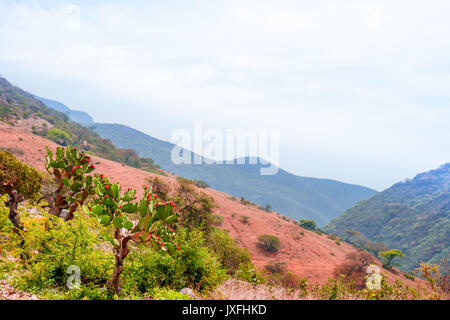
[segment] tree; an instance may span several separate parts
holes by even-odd
[[[309,220],[301,219],[300,221],[299,219],[300,227],[301,227],[305,229],[313,231],[317,229],[317,228],[316,224],[314,220]]]
[[[47,153],[45,166],[48,172],[53,175],[57,188],[47,195],[48,205],[50,214],[60,217],[67,221],[73,219],[75,210],[85,202],[89,196],[94,194],[94,189],[92,183],[92,176],[86,175],[94,171],[94,166],[91,162],[91,157],[85,154],[86,153],[70,146],[66,148],[62,147],[58,147],[56,151],[55,158],[53,158],[53,153],[47,146]]]
[[[8,194],[8,199],[6,204],[9,208],[9,218],[13,224],[15,233],[25,229],[17,212],[18,204],[26,199],[30,199],[37,200],[41,186],[42,179],[42,175],[33,168],[19,161],[9,152],[0,150],[0,194]]]
[[[270,204],[266,204],[265,209],[267,212],[271,212],[273,209],[271,205]]]
[[[200,228],[208,234],[212,229],[213,224],[215,220],[212,209],[215,207],[214,199],[203,192],[197,191],[192,180],[182,178],[177,179],[178,184],[175,189],[173,200],[176,206],[183,214],[181,225],[188,230],[193,230],[197,228]]]
[[[267,251],[274,252],[278,251],[280,245],[280,241],[276,236],[272,235],[265,234],[258,237],[259,242],[260,240],[259,246],[266,250]]]
[[[402,251],[401,251],[397,249],[391,249],[391,250],[380,252],[379,255],[383,260],[383,266],[389,268],[393,266],[397,266],[400,264],[398,263],[393,263],[393,260],[397,257],[401,258],[405,257],[405,256]]]
[[[359,232],[352,230],[345,230],[344,232],[346,235],[345,241],[350,241],[351,237],[354,240],[358,238],[360,234],[359,233]]]
[[[134,202],[136,193],[135,189],[129,189],[122,194],[119,183],[112,184],[106,176],[97,174],[94,178],[94,183],[96,196],[91,202],[88,207],[83,206],[83,210],[87,213],[96,216],[101,224],[106,228],[113,224],[114,228],[114,235],[112,238],[108,233],[104,233],[103,237],[112,244],[115,261],[115,265],[111,281],[107,284],[111,292],[115,293],[119,293],[119,286],[120,276],[123,270],[124,259],[128,256],[129,252],[128,242],[133,241],[137,243],[144,242],[150,243],[154,248],[158,248],[163,251],[173,254],[179,247],[175,240],[175,234],[174,225],[179,221],[179,212],[173,212],[174,206],[173,202],[158,202],[156,197],[152,194],[150,188],[144,186],[144,193],[142,198],[138,203]],[[128,218],[134,214],[139,214],[139,220],[134,222]]]
[[[337,266],[334,270],[334,274],[336,278],[340,275],[343,275],[346,280],[353,280],[358,287],[364,287],[366,273],[364,269],[371,264],[375,262],[375,258],[369,253],[365,251],[359,251],[357,252],[352,252],[347,255],[345,260],[342,264]]]
[[[380,252],[389,250],[389,248],[382,242],[369,242],[367,245],[367,249],[372,252],[377,257]]]
[[[66,146],[71,143],[71,139],[69,134],[62,130],[57,128],[51,128],[53,129],[49,129],[46,133],[46,136],[53,141],[61,145]]]

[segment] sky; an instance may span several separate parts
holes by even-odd
[[[280,131],[280,167],[298,175],[334,179],[382,190],[397,182],[450,161],[450,0],[345,1],[244,1],[195,1],[8,1],[0,0],[0,74],[19,87],[40,96],[62,102],[71,108],[88,112],[96,122],[125,124],[158,138],[168,140],[176,129],[192,130],[195,121],[201,121],[204,128],[223,130],[236,128]]]

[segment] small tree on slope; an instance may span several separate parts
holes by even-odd
[[[26,199],[37,199],[41,186],[42,177],[40,173],[33,168],[19,161],[9,152],[0,150],[0,194],[8,194],[8,199],[6,204],[9,208],[9,218],[14,226],[14,231],[17,233],[25,229],[17,212],[18,204]]]
[[[129,252],[128,242],[132,240],[137,243],[144,242],[148,242],[154,247],[166,252],[173,254],[179,248],[175,240],[174,224],[178,222],[179,216],[179,212],[174,212],[174,206],[172,202],[156,202],[157,197],[152,195],[150,189],[144,186],[144,194],[142,198],[139,202],[134,202],[135,198],[136,190],[130,188],[122,194],[121,189],[118,183],[111,184],[108,178],[103,175],[95,175],[94,180],[94,185],[96,196],[88,206],[83,206],[84,211],[97,217],[101,224],[106,228],[113,224],[114,230],[113,237],[106,233],[104,234],[104,238],[109,241],[112,245],[115,258],[115,265],[112,278],[108,285],[110,289],[113,293],[119,293],[119,282],[123,267],[124,261]],[[136,222],[129,220],[129,215],[139,214],[139,220]]]

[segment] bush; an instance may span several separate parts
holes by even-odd
[[[113,255],[98,248],[101,244],[97,235],[100,227],[96,220],[89,217],[83,213],[77,214],[73,220],[67,222],[41,211],[37,217],[22,211],[23,221],[28,231],[23,233],[24,246],[14,251],[15,255],[26,256],[26,263],[23,267],[24,271],[19,281],[19,285],[25,290],[39,290],[51,287],[65,288],[67,280],[70,275],[66,273],[69,266],[74,265],[80,267],[81,284],[102,285],[109,279],[112,269]],[[45,226],[49,222],[53,227],[45,232]]]
[[[249,218],[248,216],[242,215],[240,221],[244,224],[248,224],[249,222]]]
[[[180,245],[180,249],[172,256],[156,251],[147,247],[142,246],[140,251],[135,250],[130,254],[129,261],[125,264],[123,274],[123,286],[125,291],[130,292],[137,291],[143,293],[149,293],[154,287],[167,288],[179,291],[181,289],[187,287],[200,291],[210,289],[221,283],[226,278],[225,271],[210,249],[204,246],[205,240],[202,232],[195,230],[190,232],[185,229],[180,228],[176,236],[176,239]]]
[[[315,231],[317,228],[315,221],[311,220],[307,220],[301,219],[303,220],[299,220],[300,226],[301,227],[308,230]]]
[[[207,233],[211,231],[214,221],[213,209],[215,205],[214,199],[203,192],[198,192],[195,188],[192,181],[184,178],[178,178],[177,180],[178,184],[175,190],[175,194],[173,200],[176,206],[182,213],[181,225],[187,229],[192,230],[200,228],[203,231]]]
[[[374,257],[369,253],[365,251],[361,251],[357,252],[354,252],[347,254],[345,261],[334,269],[334,274],[336,278],[343,276],[345,280],[350,280],[354,282],[360,288],[364,287],[366,274],[365,269],[367,267],[375,261]]]
[[[182,294],[180,292],[169,289],[161,289],[155,288],[151,293],[152,298],[155,300],[194,300],[190,296]]]
[[[4,184],[7,183],[11,183],[14,189],[21,195],[27,199],[32,199],[37,200],[41,186],[42,176],[40,173],[33,168],[21,162],[17,159],[9,152],[0,150],[0,194],[8,193]]]
[[[251,263],[251,257],[247,249],[241,248],[237,245],[235,241],[230,237],[228,233],[222,230],[215,228],[213,232],[210,233],[208,237],[207,242],[208,247],[212,249],[215,254],[222,265],[226,268],[226,272],[230,275],[234,275],[239,269],[246,268],[253,268],[253,265]]]
[[[285,262],[281,262],[277,261],[278,262],[273,262],[265,266],[265,268],[268,272],[273,273],[283,273],[287,271]]]
[[[404,272],[403,274],[405,277],[406,278],[410,280],[415,281],[415,279],[414,275],[410,274],[411,273]]]
[[[51,140],[55,142],[60,145],[65,146],[69,145],[71,141],[70,135],[64,131],[60,129],[56,128],[52,128],[47,131],[46,136]]]
[[[273,252],[277,252],[279,248],[280,244],[280,242],[278,238],[276,236],[272,235],[265,234],[258,237],[260,247],[261,247],[267,251]]]
[[[194,185],[200,188],[206,188],[210,186],[204,181],[202,180],[194,180]]]

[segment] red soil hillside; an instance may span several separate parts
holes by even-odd
[[[285,262],[287,267],[294,273],[309,280],[309,282],[325,282],[331,276],[335,267],[343,262],[346,255],[356,249],[344,242],[339,245],[333,240],[313,232],[308,231],[280,218],[275,212],[265,212],[254,206],[244,205],[237,200],[233,201],[230,195],[208,188],[201,190],[214,198],[217,205],[215,212],[223,217],[222,228],[227,229],[232,237],[238,240],[240,245],[248,249],[257,268],[262,268],[273,261],[280,262]],[[0,123],[0,148],[9,149],[17,158],[41,171],[45,171],[44,164],[44,158],[47,146],[54,150],[58,145],[39,136],[33,135],[27,125],[23,124],[13,127]],[[176,176],[170,174],[166,177],[154,174],[101,158],[93,157],[94,163],[99,162],[96,166],[96,172],[103,173],[110,177],[111,181],[120,181],[122,188],[135,188],[140,192],[148,177],[157,176],[166,182],[175,183]],[[280,239],[281,245],[279,252],[275,253],[266,253],[257,246],[257,237],[262,234],[274,234]],[[395,275],[389,272],[388,276],[392,280],[399,278],[406,284],[413,286],[418,283],[407,279],[399,274]],[[241,216],[248,216],[248,224],[241,222]]]

